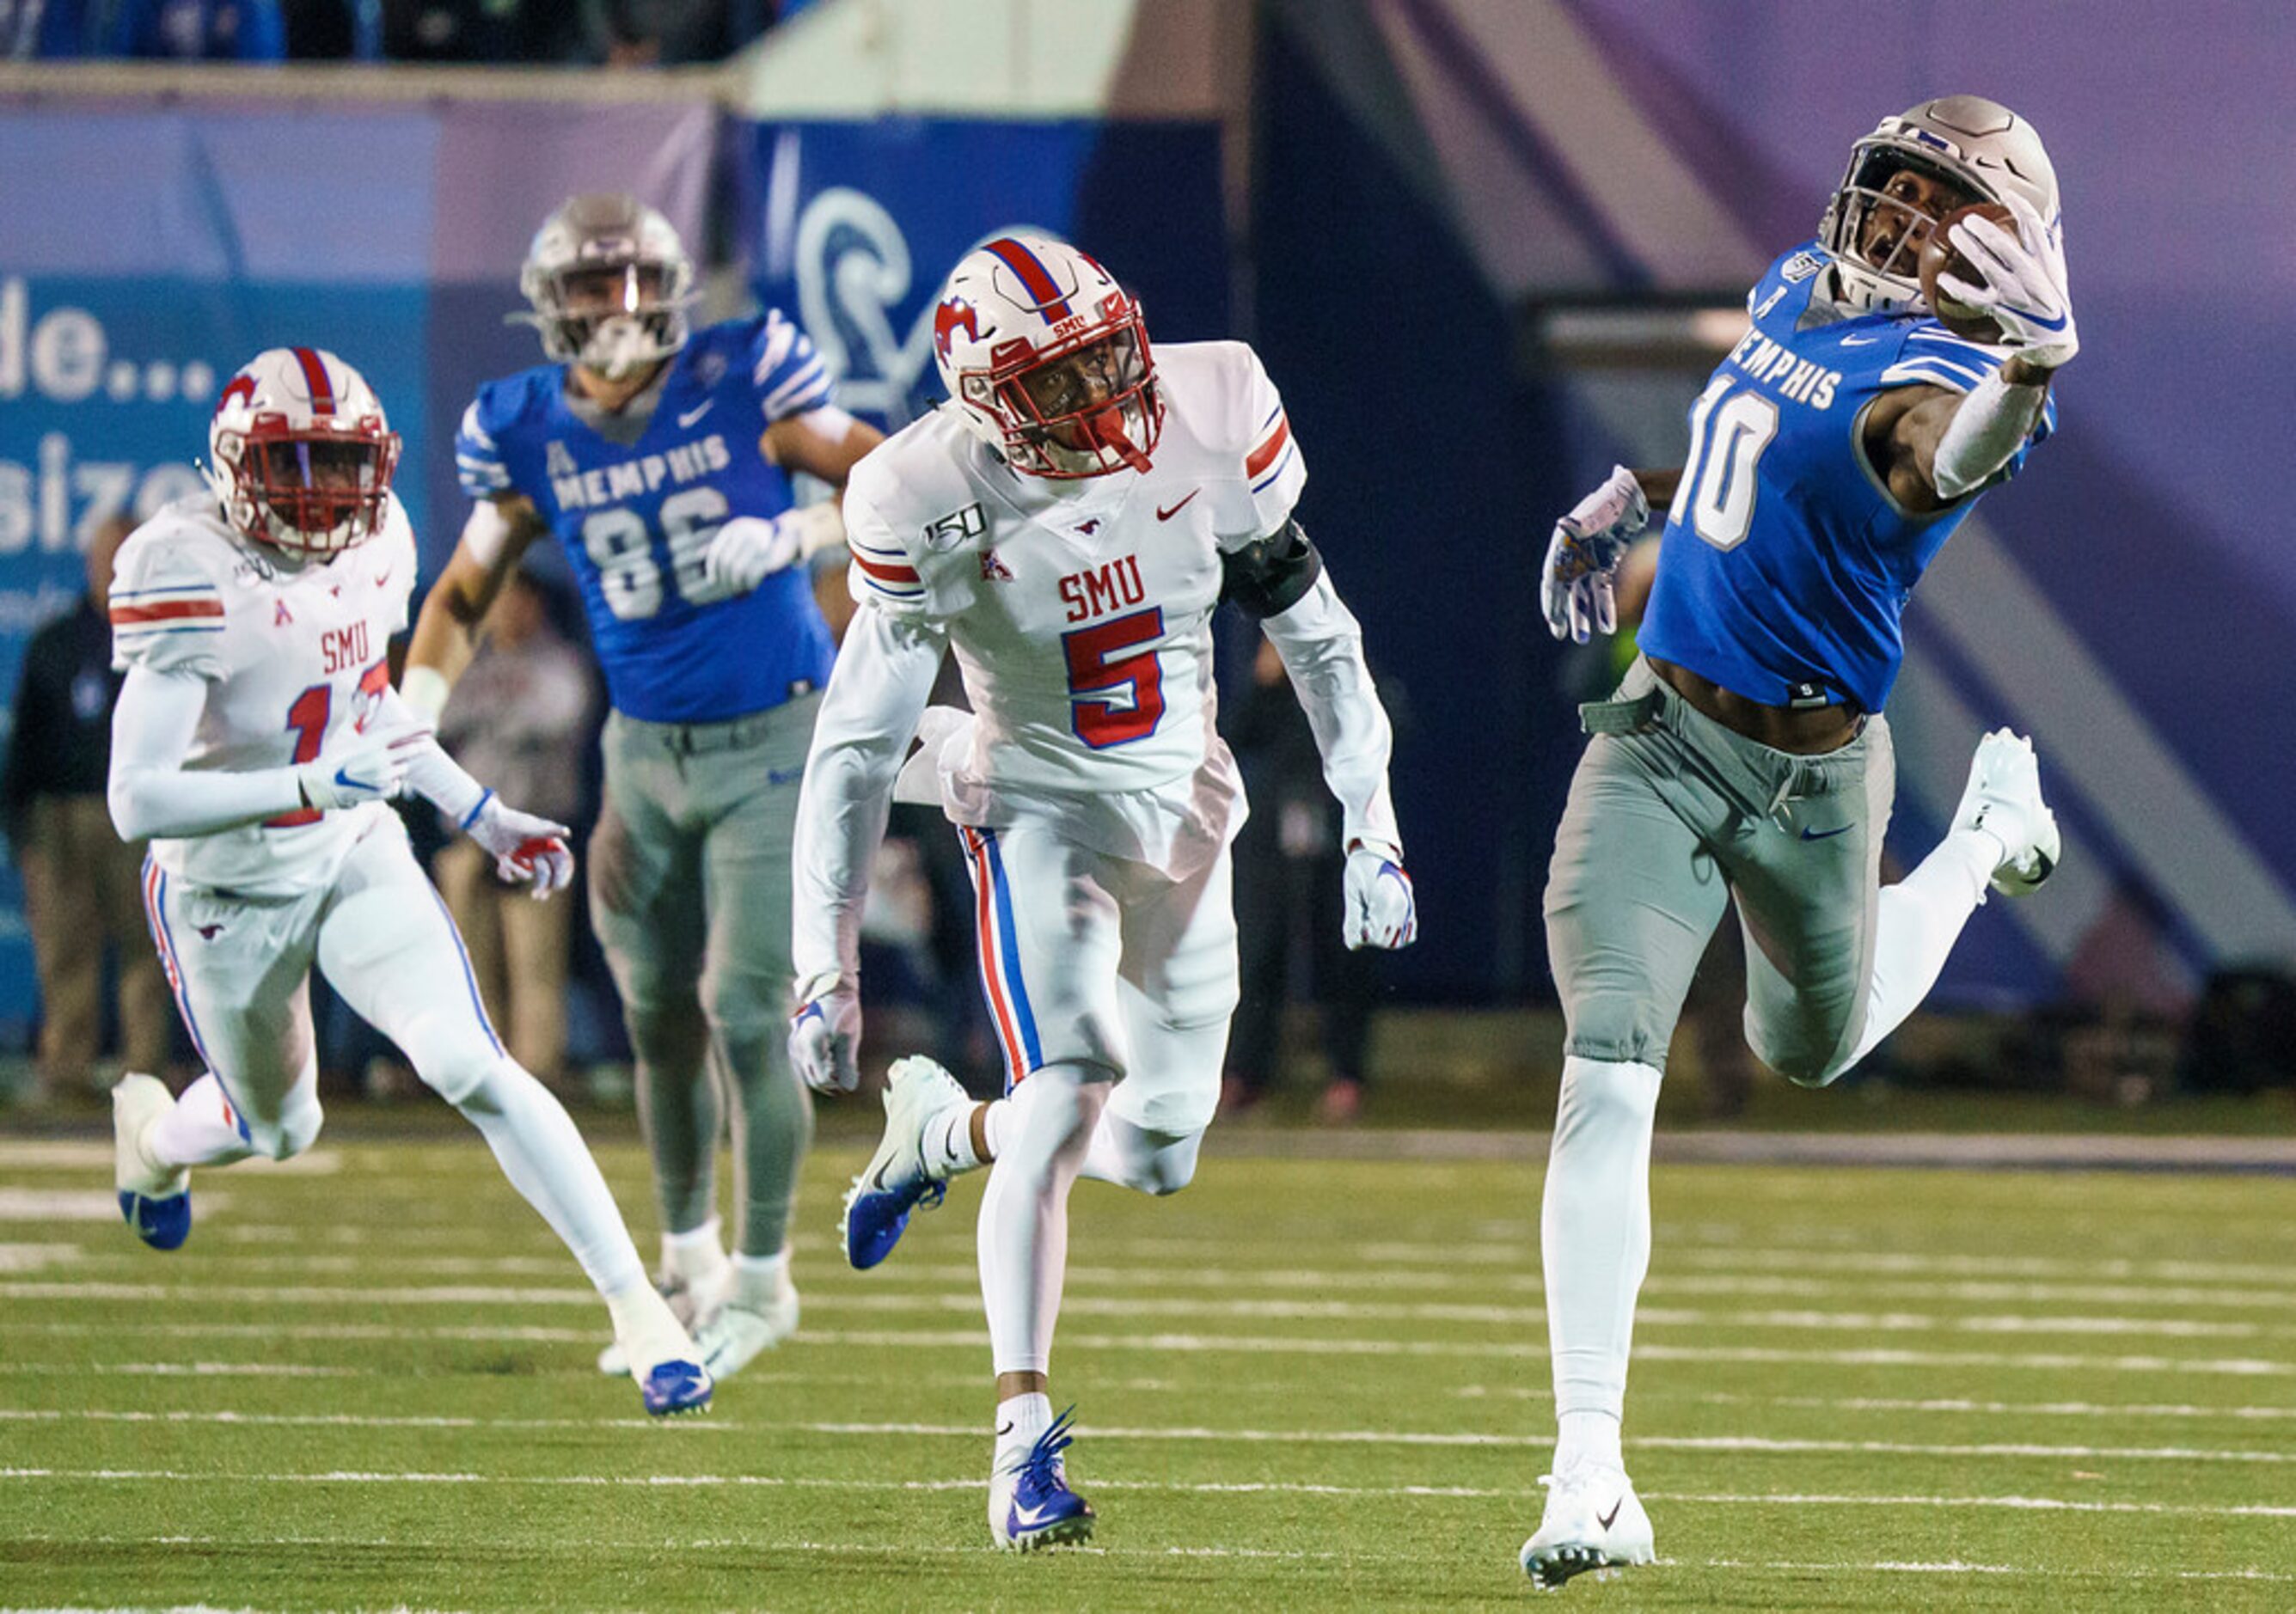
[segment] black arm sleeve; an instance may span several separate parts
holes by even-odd
[[[1234,553],[1223,555],[1222,603],[1233,602],[1256,620],[1280,614],[1301,599],[1314,585],[1322,569],[1321,556],[1296,520],[1288,520],[1281,529]]]

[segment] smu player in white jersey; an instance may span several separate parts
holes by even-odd
[[[486,1016],[459,937],[385,800],[412,788],[497,858],[497,873],[548,897],[573,873],[563,827],[511,809],[450,760],[389,684],[388,639],[405,627],[417,568],[414,537],[390,485],[400,447],[366,381],[333,354],[301,347],[263,352],[225,386],[209,428],[212,495],[170,504],[121,547],[110,597],[115,661],[127,674],[114,717],[109,805],[123,838],[152,840],[144,890],[153,939],[206,1072],[176,1100],[155,1077],[130,1073],[114,1089],[117,1185],[123,1214],[147,1244],[172,1250],[189,1236],[189,1168],[299,1153],[322,1123],[306,980],[315,964],[353,1008],[406,1051],[422,1079],[478,1126],[512,1182],[566,1242],[604,1298],[649,1413],[698,1410],[712,1389],[693,1341],[651,1282],[597,1167],[557,1099],[508,1056]]]
[[[869,863],[946,646],[954,650],[976,716],[936,717],[901,795],[937,794],[972,864],[983,983],[1008,1069],[1007,1097],[977,1106],[937,1064],[912,1057],[888,1073],[886,1138],[847,1201],[847,1255],[859,1267],[884,1258],[916,1205],[938,1202],[948,1176],[993,1162],[978,1225],[980,1266],[996,1372],[996,1442],[987,1515],[996,1544],[1020,1550],[1087,1538],[1094,1512],[1066,1484],[1067,1415],[1054,1419],[1046,1374],[1064,1268],[1067,1193],[1079,1174],[1157,1194],[1184,1187],[1215,1109],[1238,971],[1228,847],[1246,809],[1234,762],[1215,729],[1210,619],[1223,598],[1258,616],[1292,674],[1346,816],[1349,945],[1401,947],[1415,936],[1415,914],[1387,783],[1390,728],[1363,660],[1359,631],[1292,513],[1306,472],[1276,391],[1248,347],[1218,341],[1152,351],[1138,306],[1094,259],[1052,239],[1018,233],[992,241],[957,266],[936,314],[936,354],[951,401],[882,445],[854,470],[844,505],[857,610],[839,656],[807,765],[795,855],[794,944],[802,1003],[791,1037],[798,1069],[818,1090],[852,1090],[860,1019],[857,939]]]
[[[1542,1241],[1559,1437],[1543,1519],[1519,1561],[1542,1586],[1610,1564],[1652,1561],[1653,1531],[1622,1465],[1620,1430],[1634,1307],[1651,1250],[1647,1179],[1655,1104],[1670,1036],[1698,957],[1732,901],[1746,935],[1749,1046],[1793,1081],[1823,1086],[1856,1064],[1921,1003],[1987,888],[2025,895],[2048,877],[2062,847],[2030,742],[2002,729],[1982,738],[1948,834],[1901,882],[1878,883],[1895,774],[1885,704],[1903,658],[1902,610],[1923,571],[1983,491],[2014,474],[2053,429],[2052,377],[2079,349],[2067,287],[2056,176],[2037,133],[2006,108],[1974,95],[1924,101],[1859,141],[1816,239],[1781,256],[1749,295],[1751,326],[1691,408],[1689,462],[1679,471],[1614,474],[1556,527],[1549,545],[1543,603],[1558,637],[1612,627],[1611,574],[1650,505],[1671,505],[1636,663],[1613,699],[1581,708],[1589,739],[1559,829],[1545,907],[1551,961],[1566,1016],[1566,1058],[1542,1212]],[[1958,221],[1948,234],[1978,280],[1945,273],[1939,290],[1993,320],[1983,342],[1948,331],[1928,308],[1915,269],[1922,249],[1945,218],[1978,201],[2002,204],[2010,218]]]

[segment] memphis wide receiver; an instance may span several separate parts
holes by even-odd
[[[860,1014],[857,940],[869,863],[946,646],[954,649],[975,717],[935,717],[915,765],[958,832],[974,880],[980,974],[1008,1070],[1007,1097],[977,1106],[939,1065],[912,1057],[889,1072],[885,1140],[848,1200],[845,1245],[857,1267],[883,1259],[919,1203],[937,1202],[950,1176],[994,1163],[980,1211],[979,1248],[997,1397],[988,1521],[998,1545],[1021,1549],[1086,1539],[1094,1512],[1066,1482],[1067,1420],[1054,1420],[1046,1374],[1064,1269],[1067,1193],[1078,1175],[1162,1194],[1186,1184],[1216,1102],[1238,970],[1228,848],[1245,807],[1233,758],[1215,731],[1210,619],[1225,598],[1259,619],[1292,674],[1346,815],[1349,945],[1406,946],[1416,924],[1386,775],[1390,731],[1363,660],[1359,631],[1292,512],[1306,472],[1280,399],[1250,348],[1223,341],[1152,351],[1139,306],[1094,258],[1054,239],[1017,233],[993,240],[958,264],[935,315],[935,350],[950,401],[888,441],[856,467],[844,504],[857,610],[843,644],[807,764],[795,856],[794,948],[801,990],[791,1042],[798,1069],[818,1090],[852,1090]]]
[[[1648,1162],[1665,1054],[1693,969],[1734,896],[1747,940],[1748,1045],[1781,1075],[1817,1086],[1849,1069],[1923,1001],[1988,888],[2022,895],[2047,878],[2062,847],[2030,742],[2002,729],[1979,741],[1963,799],[1938,847],[1899,882],[1882,888],[1879,870],[1896,777],[1886,704],[1904,654],[1901,612],[1926,567],[1984,491],[2015,474],[2052,428],[2051,381],[2079,348],[2067,287],[2057,181],[2038,133],[2005,107],[1973,95],[1923,101],[1858,142],[1816,239],[1782,255],[1750,293],[1751,327],[1690,407],[1687,463],[1663,473],[1620,471],[1554,528],[1544,581],[1546,612],[1558,637],[1611,627],[1611,574],[1650,506],[1670,505],[1636,660],[1613,699],[1581,709],[1589,738],[1559,828],[1545,905],[1550,954],[1566,1019],[1566,1057],[1541,1222],[1559,1438],[1542,1521],[1519,1554],[1524,1570],[1547,1586],[1609,1564],[1652,1561],[1653,1530],[1623,1468],[1620,1430],[1635,1301],[1651,1252]],[[1939,229],[1975,277],[1945,274],[1939,291],[1991,317],[1990,342],[1955,335],[1931,314],[1915,272],[1924,246]],[[1999,221],[1961,210],[1988,203]]]
[[[789,853],[799,778],[834,649],[802,557],[841,539],[834,504],[798,504],[791,475],[803,471],[835,487],[881,435],[833,406],[824,359],[779,311],[692,328],[693,265],[669,221],[628,195],[583,194],[557,208],[535,235],[520,280],[549,363],[481,385],[456,437],[457,468],[473,504],[460,545],[425,602],[410,643],[405,693],[418,710],[435,714],[468,660],[488,607],[533,542],[554,535],[577,580],[612,708],[603,735],[603,808],[588,851],[591,913],[614,978],[636,1063],[638,1103],[662,1217],[660,1281],[721,1381],[795,1331],[801,1315],[786,1233],[813,1120],[810,1099],[787,1062]],[[737,1214],[730,1260],[716,1206],[715,1152],[730,1110]],[[603,1372],[626,1370],[611,1344],[598,1358]]]
[[[405,1050],[422,1078],[479,1127],[512,1183],[567,1243],[604,1298],[650,1413],[698,1409],[712,1389],[692,1340],[651,1283],[598,1168],[558,1101],[505,1053],[483,1010],[461,941],[385,800],[413,788],[496,856],[498,874],[546,897],[572,876],[563,827],[511,809],[449,759],[389,684],[387,641],[405,626],[417,566],[414,535],[390,485],[400,446],[368,383],[332,353],[299,347],[262,352],[224,387],[209,430],[211,498],[195,495],[167,506],[121,547],[109,601],[116,662],[127,675],[115,715],[108,800],[122,837],[152,839],[144,889],[151,930],[205,1073],[176,1100],[155,1077],[130,1073],[114,1088],[117,1183],[123,1214],[147,1244],[171,1250],[190,1233],[189,1169],[261,1156],[285,1159],[310,1145],[322,1122],[306,981],[315,964],[351,1007]]]

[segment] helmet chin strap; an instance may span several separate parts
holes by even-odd
[[[1151,467],[1151,460],[1131,440],[1125,429],[1121,407],[1111,406],[1097,412],[1081,422],[1088,438],[1095,447],[1114,450],[1128,467],[1138,472],[1146,472]]]

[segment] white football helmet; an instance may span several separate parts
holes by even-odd
[[[2032,205],[2046,225],[2056,223],[2061,201],[2053,166],[2033,126],[1996,102],[1970,94],[1925,101],[1897,117],[1884,118],[1874,131],[1854,146],[1843,180],[1829,204],[1819,226],[1820,242],[1834,259],[1840,301],[1856,312],[1926,307],[1918,280],[1919,250],[1939,219],[1886,193],[1889,178],[1906,166],[1923,170],[1968,194],[1970,201],[1999,201],[2013,192]],[[1861,249],[1869,219],[1882,209],[1904,213],[1908,219],[1880,262]]]
[[[1141,307],[1097,261],[1078,249],[1044,235],[1018,232],[998,237],[967,255],[952,273],[935,315],[934,347],[941,380],[965,425],[1021,472],[1057,479],[1095,477],[1126,468],[1146,470],[1164,415]]]
[[[326,558],[362,543],[380,530],[401,446],[377,397],[359,373],[330,351],[300,347],[266,349],[225,384],[209,424],[209,461],[201,469],[233,528],[243,537],[293,553]]]
[[[506,317],[538,327],[546,354],[555,362],[578,364],[616,379],[677,353],[687,339],[694,280],[694,267],[676,230],[660,212],[624,194],[581,194],[569,199],[546,219],[534,238],[521,273],[521,290],[533,308]]]

